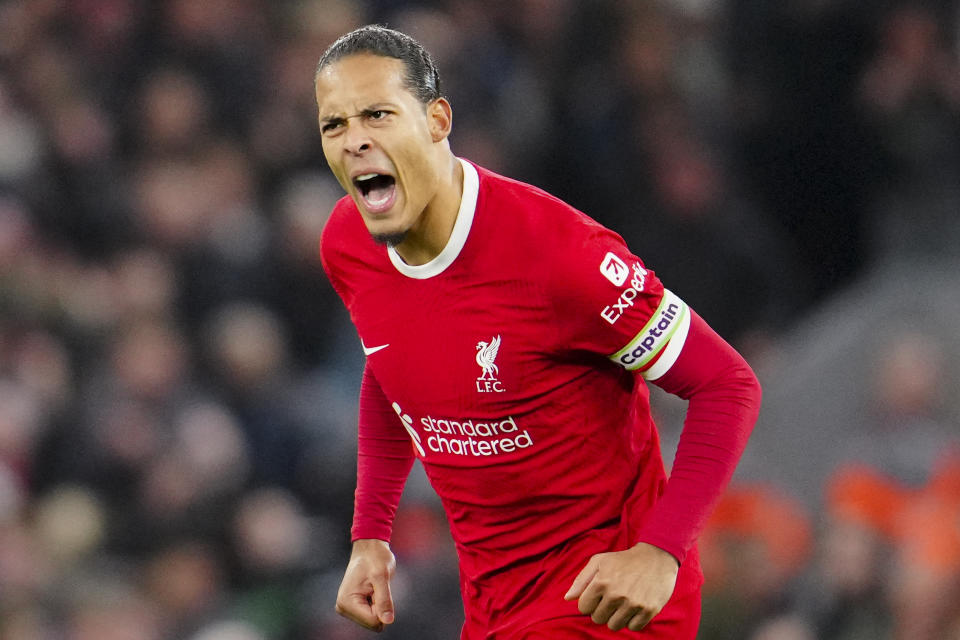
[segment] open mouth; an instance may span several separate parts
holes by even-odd
[[[396,193],[396,181],[394,177],[386,174],[368,173],[357,176],[353,180],[358,194],[370,212],[375,213],[382,213],[391,207],[395,199]]]

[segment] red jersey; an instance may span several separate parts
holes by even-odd
[[[350,197],[339,200],[324,230],[321,255],[332,283],[349,310],[367,356],[360,426],[361,469],[376,475],[380,462],[363,461],[369,433],[409,440],[404,456],[419,458],[446,511],[466,583],[482,585],[521,566],[537,567],[546,556],[606,530],[616,531],[602,541],[585,544],[583,552],[595,553],[646,541],[666,549],[682,561],[677,591],[694,589],[702,579],[695,555],[684,561],[697,530],[651,516],[665,485],[665,475],[644,379],[656,380],[667,374],[682,351],[695,314],[628,250],[623,238],[546,192],[463,162],[464,193],[451,238],[442,253],[426,265],[408,266],[393,249],[374,243]],[[387,498],[367,492],[360,478],[353,538],[388,538],[399,489],[392,487]],[[577,558],[570,581],[590,555]],[[381,458],[400,458],[395,447]]]

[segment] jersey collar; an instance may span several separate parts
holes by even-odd
[[[442,252],[432,260],[424,264],[413,266],[406,264],[393,247],[388,247],[387,252],[391,262],[399,272],[409,277],[417,279],[427,279],[442,273],[457,258],[466,242],[474,217],[478,195],[479,181],[478,173],[472,164],[458,157],[463,169],[463,194],[455,223],[450,237]]]

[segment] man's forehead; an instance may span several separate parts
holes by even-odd
[[[358,53],[350,55],[328,64],[318,73],[316,87],[318,102],[321,106],[326,102],[337,103],[347,101],[353,104],[358,100],[363,103],[387,99],[396,100],[398,91],[409,93],[405,85],[405,68],[401,60],[367,53]]]

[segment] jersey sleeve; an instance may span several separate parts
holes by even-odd
[[[351,539],[378,539],[390,542],[393,522],[405,483],[412,467],[414,457],[410,439],[403,428],[396,413],[369,369],[364,369],[361,385],[358,412],[358,458],[354,516]]]
[[[649,380],[656,380],[669,370],[683,348],[690,325],[690,311],[686,303],[676,294],[665,288],[655,273],[646,268],[642,260],[631,252],[619,235],[594,223],[585,221],[563,253],[554,269],[554,280],[561,346],[571,349],[602,354],[618,365]]]
[[[361,383],[358,408],[358,439],[357,482],[354,499],[354,517],[351,532],[352,540],[365,539],[379,539],[389,542],[395,514],[414,459],[411,442],[394,406],[390,403],[370,369],[365,367]],[[350,244],[359,232],[367,236],[347,196],[343,197],[334,207],[321,235],[319,250],[322,264],[330,282],[348,309],[352,311],[354,299],[350,276],[358,271],[355,264],[363,259],[350,250]]]
[[[559,302],[561,339],[568,348],[601,354],[623,368],[633,371],[669,392],[689,401],[683,429],[665,491],[639,533],[638,542],[647,542],[666,550],[682,563],[733,474],[758,415],[760,403],[760,387],[752,370],[740,355],[713,330],[628,249],[620,236],[598,225],[579,235],[580,239],[567,249],[571,258],[556,269],[562,279],[555,282]]]
[[[703,529],[709,516],[730,480],[757,419],[761,402],[761,388],[756,376],[743,357],[710,328],[692,309],[690,327],[683,349],[668,372],[655,382],[661,388],[688,401],[686,416],[669,478],[663,494],[640,532],[638,541],[650,543],[671,553],[681,562]]]

